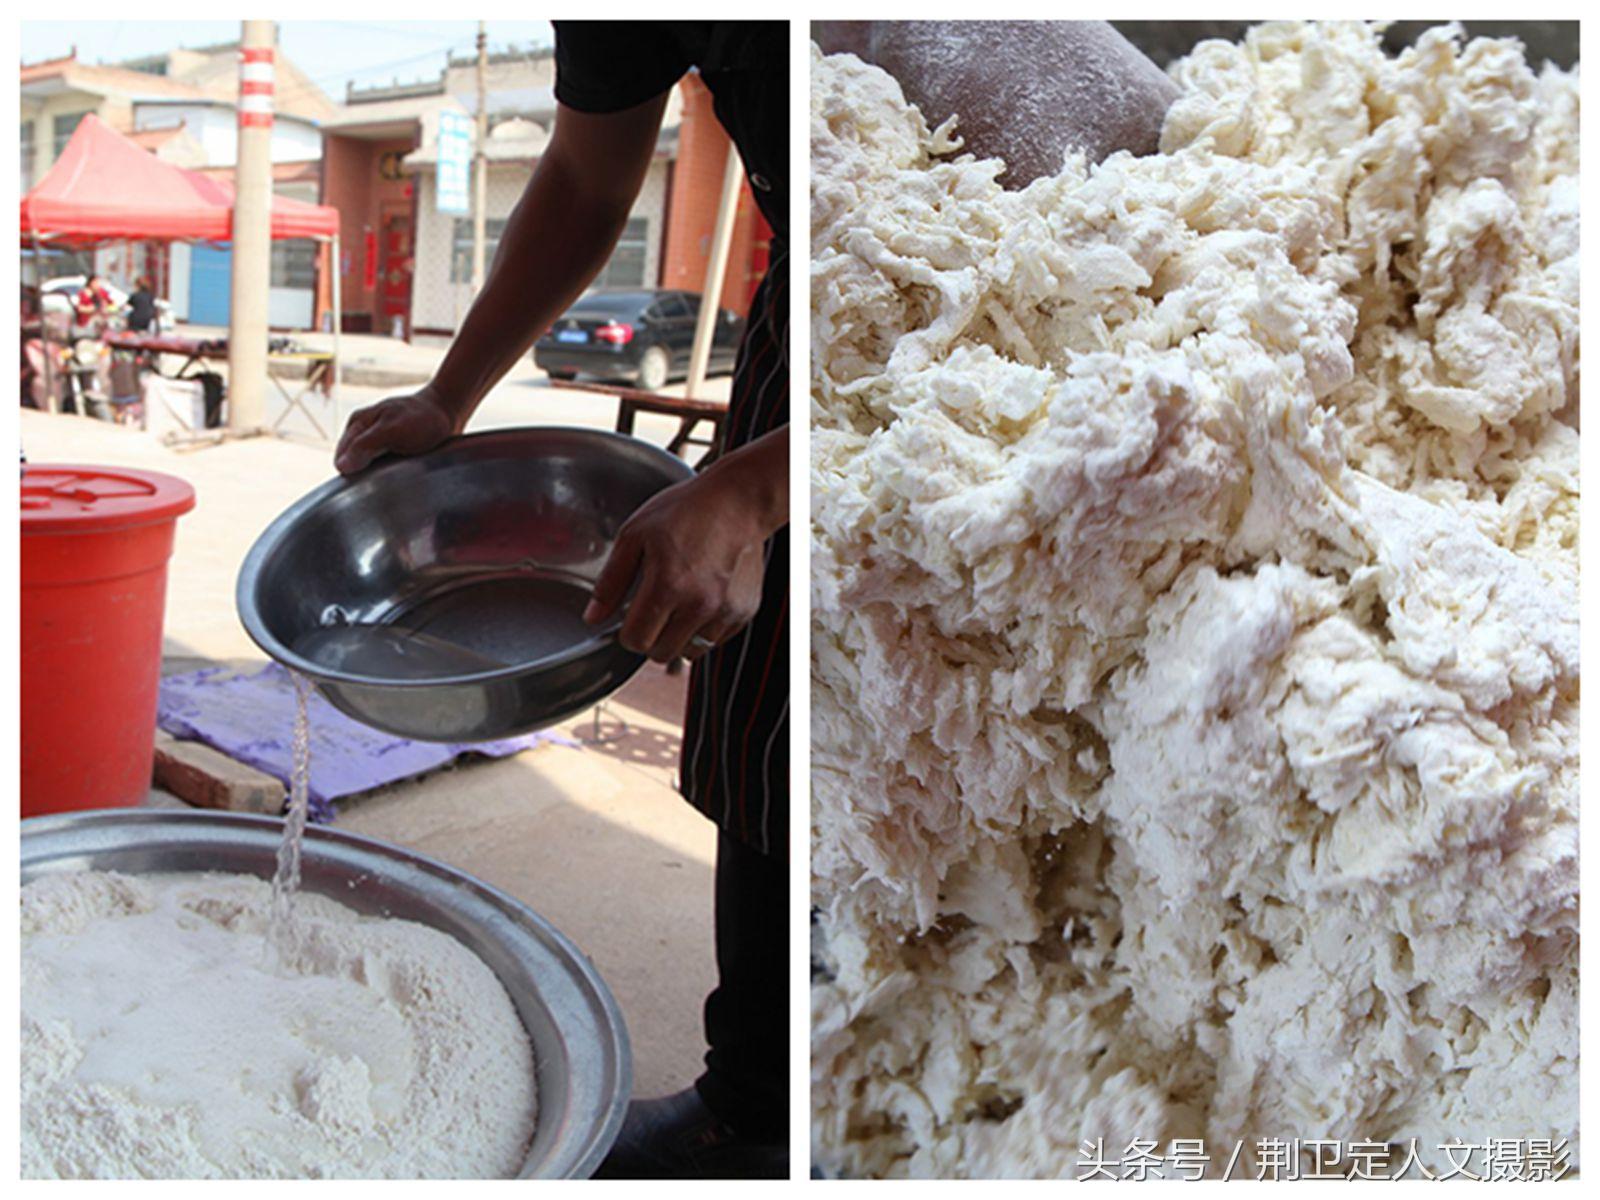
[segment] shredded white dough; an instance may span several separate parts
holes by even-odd
[[[952,130],[930,131],[890,77],[848,55],[812,58],[813,887],[822,957],[813,995],[814,1152],[827,1169],[853,1176],[1072,1176],[1084,1141],[1203,1139],[1220,1164],[1236,1142],[1265,1137],[1418,1141],[1423,1164],[1448,1164],[1441,1142],[1545,1137],[1576,1142],[1578,1114],[1578,71],[1530,70],[1518,44],[1437,28],[1393,58],[1366,24],[1267,23],[1238,44],[1208,41],[1170,71],[1180,89],[1155,156],[1081,160],[1014,193],[996,184],[1003,164],[955,155]]]
[[[218,874],[170,876],[85,872],[44,876],[22,888],[22,1174],[24,1178],[506,1178],[518,1173],[533,1131],[537,1106],[530,1040],[502,984],[485,963],[455,939],[415,922],[362,916],[323,895],[296,896],[297,945],[280,961],[268,949],[270,884],[251,877]]]

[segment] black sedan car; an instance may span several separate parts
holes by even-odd
[[[580,373],[629,382],[651,392],[687,372],[701,300],[700,294],[674,290],[599,291],[582,297],[534,344],[533,362],[553,379],[570,380]],[[735,313],[722,309],[715,323],[708,372],[731,373],[744,322]]]

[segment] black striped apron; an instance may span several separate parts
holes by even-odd
[[[715,821],[722,830],[763,855],[787,854],[789,795],[788,526],[767,541],[762,599],[756,616],[743,630],[696,661],[691,668],[680,769],[682,793],[694,806]],[[774,240],[772,262],[754,298],[736,365],[720,449],[732,450],[788,423],[789,358],[788,329],[788,268],[786,248]]]

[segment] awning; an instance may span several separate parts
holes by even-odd
[[[104,123],[92,113],[82,118],[64,151],[43,178],[21,201],[21,233],[23,240],[84,245],[113,240],[229,241],[231,237],[233,186],[162,161]],[[339,217],[336,209],[273,195],[271,238],[332,238],[338,233]]]

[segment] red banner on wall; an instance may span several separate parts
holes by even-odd
[[[365,233],[364,242],[363,288],[372,289],[376,286],[378,248],[376,232],[369,228]]]

